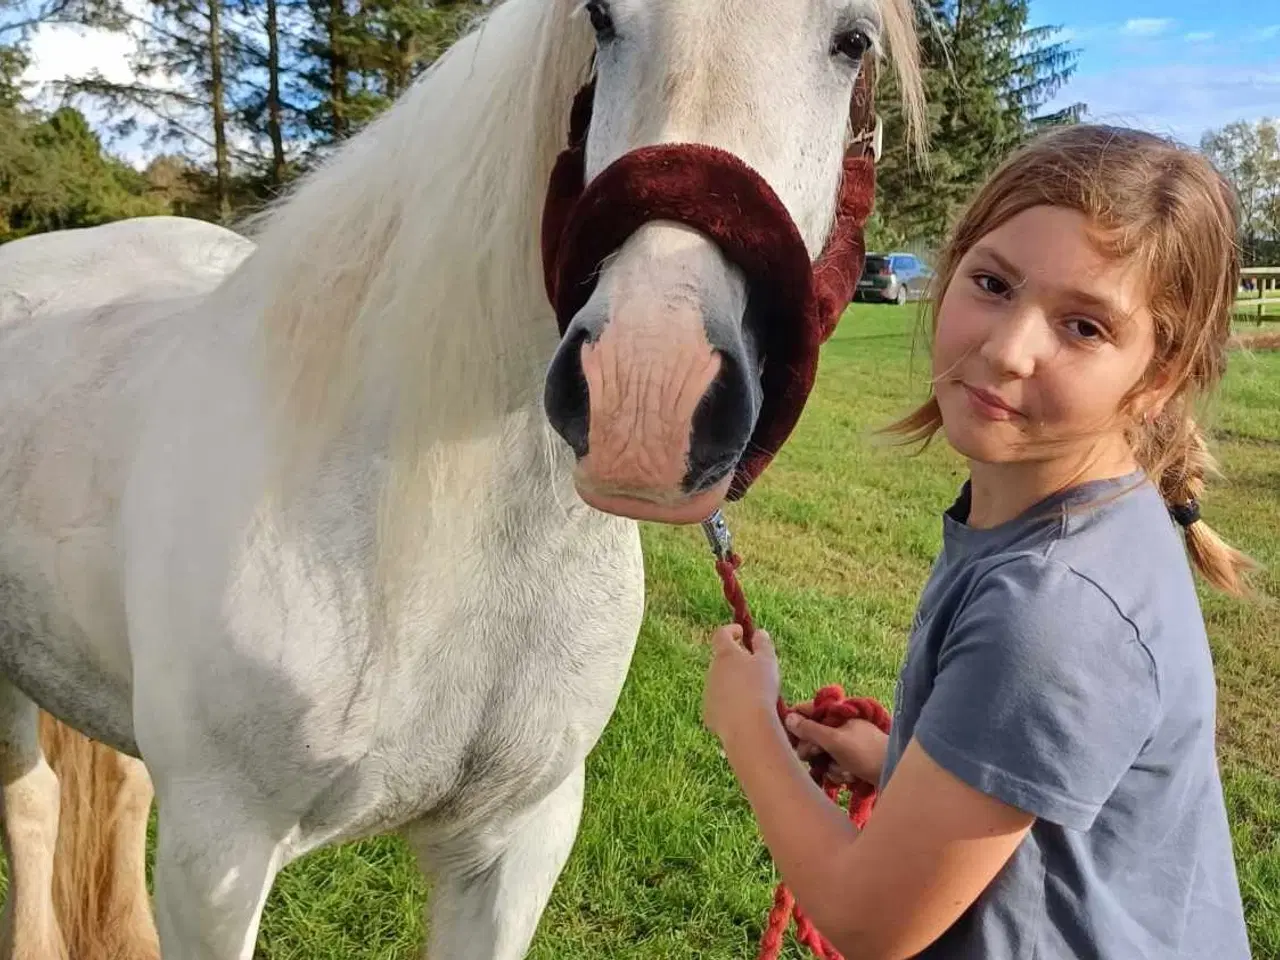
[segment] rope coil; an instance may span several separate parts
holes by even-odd
[[[807,947],[818,960],[845,960],[812,923],[784,882],[777,885],[756,960],[776,960],[780,955],[784,936],[791,920],[795,920],[797,941]],[[715,566],[726,600],[733,611],[735,622],[742,628],[744,645],[752,651],[751,639],[755,629],[745,594],[737,575],[742,559],[731,547],[723,519],[718,512],[703,525],[717,557]],[[888,734],[892,719],[886,709],[874,699],[847,697],[840,685],[833,684],[822,688],[815,694],[810,720],[835,728],[854,718],[869,721]],[[810,776],[832,802],[841,805],[841,792],[848,793],[847,809],[850,819],[859,831],[865,826],[875,803],[876,786],[862,781],[849,785],[827,779],[831,758],[824,753],[808,762]],[[777,701],[778,718],[783,721],[793,710],[780,695]],[[799,740],[788,732],[788,740],[794,748]]]

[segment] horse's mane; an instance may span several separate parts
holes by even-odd
[[[538,382],[537,366],[556,341],[554,318],[542,297],[538,238],[542,196],[555,156],[565,141],[570,100],[590,70],[591,33],[574,0],[505,0],[429,69],[409,93],[351,140],[252,227],[259,248],[223,294],[236,301],[260,303],[266,380],[292,437],[299,442],[328,440],[358,413],[362,390],[406,388],[406,396],[383,396],[408,417],[399,427],[412,433],[462,425],[533,398],[508,395]]]

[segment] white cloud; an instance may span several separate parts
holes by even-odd
[[[1253,39],[1265,41],[1280,37],[1280,24],[1275,24],[1263,28],[1253,33]]]
[[[42,85],[51,82],[84,77],[97,70],[109,81],[123,83],[131,81],[135,76],[128,59],[135,46],[133,38],[125,34],[62,24],[43,25],[34,32],[30,45],[31,63],[23,79],[29,82]]]
[[[1214,39],[1215,35],[1214,31],[1195,31],[1184,34],[1184,39],[1190,42],[1205,42]]]
[[[1133,36],[1155,36],[1164,33],[1174,22],[1169,18],[1133,18],[1125,21],[1121,32]]]
[[[83,79],[96,75],[109,82],[127,84],[138,80],[131,59],[138,47],[134,31],[112,31],[67,24],[43,24],[32,33],[29,45],[30,63],[21,80],[34,88],[36,103],[47,109],[57,107],[59,99],[52,85],[62,81]],[[138,167],[145,166],[157,150],[145,148],[145,131],[141,130],[122,141],[104,134],[110,118],[91,100],[78,96],[75,104],[100,133],[112,152]],[[147,86],[179,89],[185,86],[180,77],[165,72],[147,77]],[[125,7],[137,17],[146,15],[145,0],[126,0]],[[136,110],[133,115],[144,125],[149,115]]]

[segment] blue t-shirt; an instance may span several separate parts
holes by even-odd
[[[1182,539],[1155,487],[1141,474],[1089,483],[1049,498],[1014,520],[988,530],[968,527],[969,485],[944,516],[944,544],[921,598],[895,694],[894,718],[882,783],[887,781],[912,736],[933,760],[973,787],[1038,817],[1009,862],[971,908],[920,956],[972,960],[1247,958],[1249,949],[1215,749],[1215,680],[1205,629]]]

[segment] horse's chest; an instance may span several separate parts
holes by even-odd
[[[313,828],[345,821],[344,833],[373,833],[413,821],[449,829],[511,815],[537,801],[565,778],[594,745],[614,708],[629,664],[642,613],[642,574],[638,552],[622,548],[606,554],[604,568],[555,587],[542,571],[524,576],[510,570],[500,581],[478,581],[452,598],[437,598],[431,615],[423,617],[406,653],[383,679],[375,739],[366,758],[338,778],[309,818]]]

